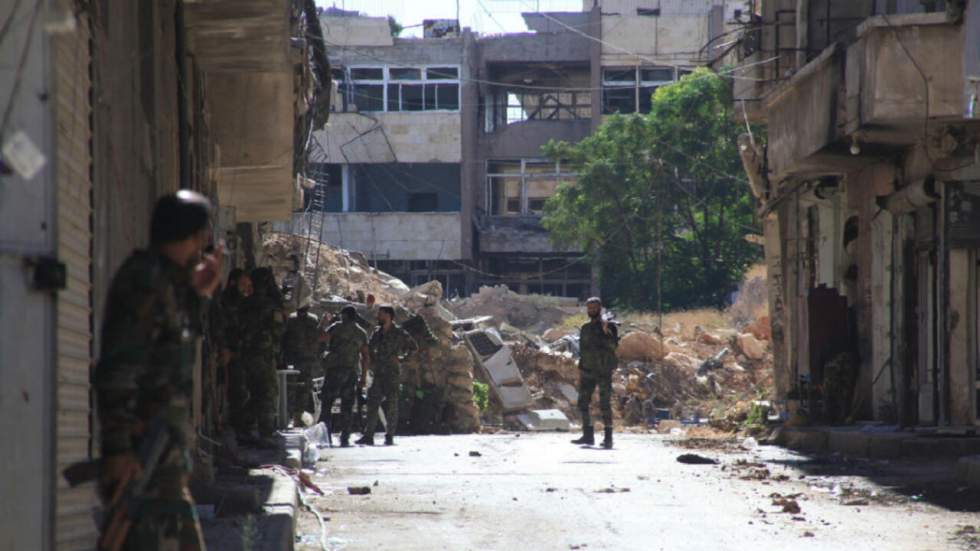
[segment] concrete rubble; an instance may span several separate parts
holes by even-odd
[[[370,266],[362,256],[286,234],[270,234],[264,241],[263,253],[281,278],[292,265],[291,255],[301,254],[308,279],[319,273],[313,299],[316,313],[333,312],[349,298],[374,294],[379,302],[395,304],[399,323],[418,313],[437,340],[428,347],[417,366],[409,365],[403,372],[419,369],[421,384],[441,389],[448,411],[444,414],[450,432],[478,431],[482,421],[532,431],[550,425],[535,417],[535,411],[557,411],[563,417],[554,430],[578,420],[578,326],[586,320],[576,299],[517,294],[504,286],[484,287],[466,299],[444,300],[441,283],[434,281],[410,289],[397,279]],[[728,312],[704,311],[665,314],[662,328],[657,317],[629,312],[618,321],[621,339],[617,355],[621,362],[614,375],[614,416],[618,424],[652,426],[664,418],[707,421],[724,430],[735,430],[747,418],[754,400],[767,395],[772,383],[771,334],[765,306],[764,281],[754,274],[743,284],[741,294]],[[474,402],[474,380],[489,385],[491,400],[488,411],[481,412]],[[319,271],[311,268],[319,249]],[[368,315],[365,305],[358,309]]]

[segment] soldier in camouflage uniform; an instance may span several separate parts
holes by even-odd
[[[257,425],[259,437],[268,443],[268,438],[274,435],[277,398],[278,394],[277,367],[279,362],[281,341],[284,329],[284,318],[281,299],[270,268],[256,268],[251,275],[254,287],[253,294],[243,302],[241,311],[240,350],[239,367],[244,371],[249,397],[240,425],[249,431],[253,425]]]
[[[368,358],[367,335],[358,325],[356,311],[353,306],[345,306],[340,312],[341,320],[330,325],[324,333],[323,340],[327,343],[328,351],[324,359],[325,371],[325,379],[321,394],[321,419],[330,427],[330,420],[333,403],[339,397],[341,401],[340,440],[341,447],[349,447],[352,413],[354,408],[360,375],[366,372]]]
[[[368,416],[364,433],[358,444],[374,445],[373,437],[382,400],[385,404],[386,426],[385,445],[393,445],[398,421],[398,405],[400,381],[400,362],[404,357],[417,351],[417,344],[406,331],[394,323],[394,309],[390,306],[381,306],[378,310],[379,327],[375,330],[368,344],[370,355],[370,367],[374,376],[373,382],[368,394]]]
[[[602,446],[607,449],[612,449],[613,419],[611,401],[612,374],[617,365],[616,351],[618,343],[618,333],[616,325],[607,321],[602,318],[602,304],[599,298],[594,297],[587,300],[587,310],[590,321],[582,326],[580,332],[580,358],[579,365],[580,375],[578,407],[582,417],[583,433],[582,437],[571,442],[575,444],[591,445],[595,443],[590,407],[592,395],[598,385],[600,409],[602,413],[605,437]]]
[[[202,257],[210,232],[210,202],[202,195],[185,190],[160,198],[154,209],[151,221],[151,247],[147,250],[134,252],[115,275],[109,292],[102,331],[100,358],[93,377],[100,428],[101,450],[100,489],[103,497],[112,496],[123,481],[143,476],[138,451],[143,444],[144,430],[150,425],[164,425],[170,442],[148,482],[138,516],[133,517],[122,548],[132,550],[180,549],[197,550],[205,547],[187,483],[191,468],[189,451],[194,433],[189,416],[194,388],[193,372],[202,312],[220,282],[222,247]]]
[[[283,340],[283,354],[285,363],[300,371],[298,378],[288,389],[288,402],[291,416],[295,426],[299,426],[301,414],[305,411],[314,412],[313,393],[313,379],[323,375],[319,360],[320,334],[320,326],[318,317],[309,311],[309,299],[307,298],[296,312],[290,315],[286,322]]]
[[[247,375],[244,371],[241,350],[242,310],[244,302],[252,295],[253,287],[250,274],[241,269],[234,269],[229,275],[229,284],[222,296],[225,336],[228,360],[228,423],[240,434],[245,434],[248,428],[244,423],[249,418],[245,411],[248,395]],[[232,281],[236,282],[233,286]]]

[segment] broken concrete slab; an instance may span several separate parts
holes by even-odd
[[[529,431],[569,431],[571,428],[571,424],[568,418],[560,410],[554,409],[546,410],[532,410],[517,416],[518,421]]]
[[[532,398],[528,389],[524,384],[517,386],[494,386],[493,389],[501,403],[503,412],[507,413],[529,409],[532,403]]]
[[[483,362],[485,368],[493,384],[499,386],[523,384],[523,379],[512,356],[510,347],[505,345],[492,356]]]

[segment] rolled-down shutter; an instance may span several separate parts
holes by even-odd
[[[92,483],[73,489],[68,487],[60,473],[68,464],[90,458],[91,425],[90,418],[90,367],[92,358],[91,255],[92,235],[90,89],[90,31],[86,15],[79,14],[75,30],[54,34],[52,44],[53,68],[52,107],[56,121],[55,164],[57,179],[57,216],[58,258],[67,265],[67,288],[59,292],[57,306],[56,434],[56,490],[54,542],[57,551],[94,549],[97,537],[92,512],[97,500]],[[60,0],[58,6],[67,13],[73,13],[72,1]]]

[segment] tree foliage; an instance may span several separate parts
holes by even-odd
[[[543,149],[548,156],[576,165],[579,176],[577,182],[564,183],[546,204],[543,223],[558,245],[582,244],[598,265],[602,295],[623,307],[648,309],[657,307],[658,272],[662,277],[663,308],[668,309],[724,305],[750,265],[759,260],[762,251],[745,240],[746,234],[757,232],[753,211],[753,202],[737,150],[736,139],[742,129],[734,117],[729,89],[723,78],[701,68],[677,83],[657,89],[648,115],[613,115],[591,136],[578,143],[551,142]]]

